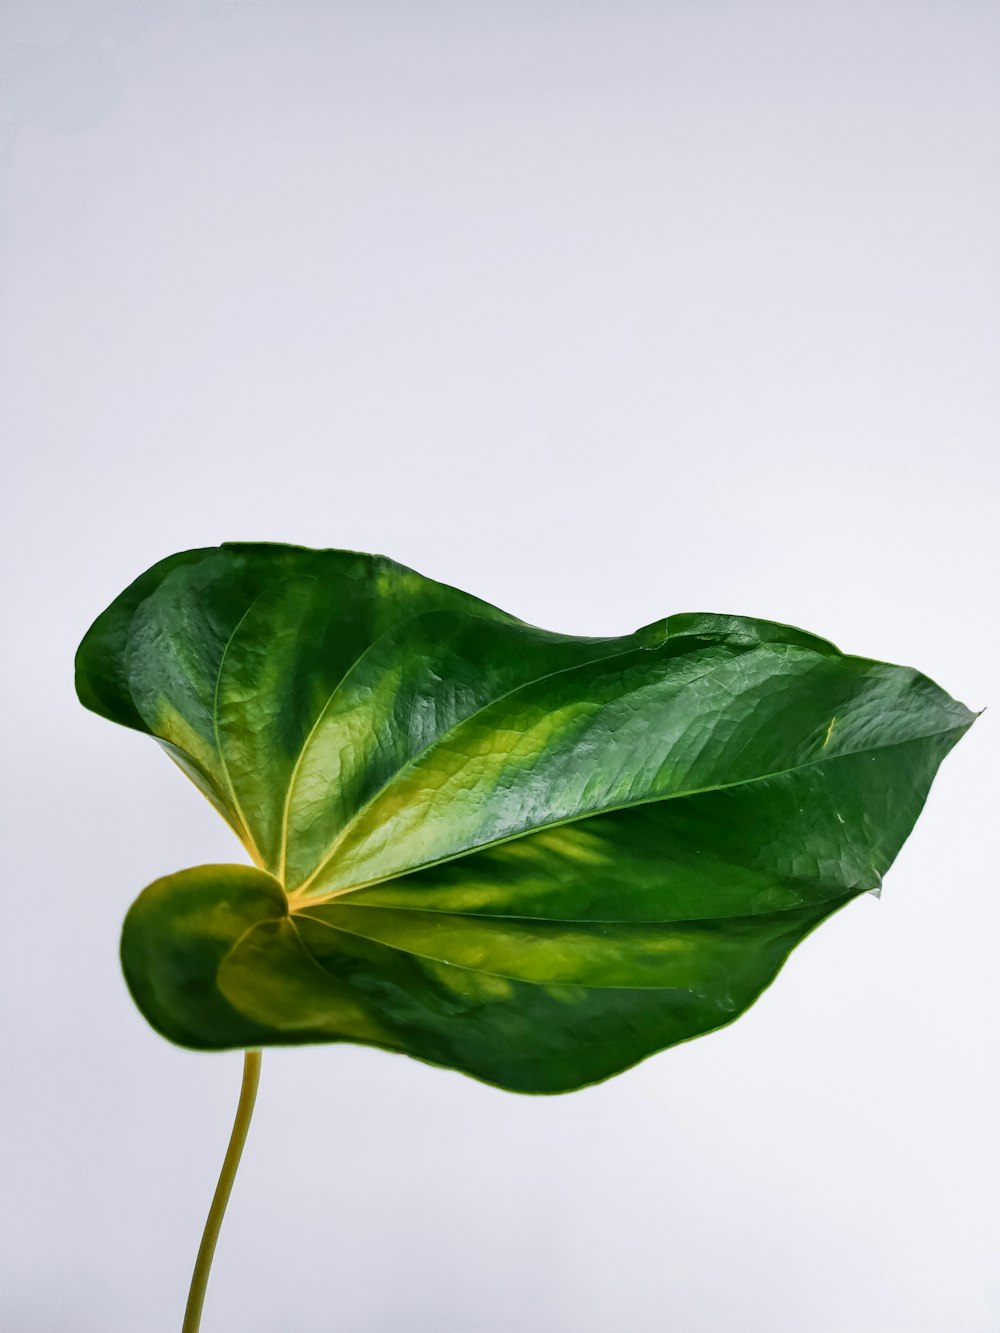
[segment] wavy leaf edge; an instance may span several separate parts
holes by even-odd
[[[845,903],[878,886],[920,812],[938,765],[975,718],[919,672],[842,654],[825,640],[774,622],[696,612],[671,616],[623,637],[591,638],[546,632],[380,556],[239,542],[177,554],[145,571],[92,625],[77,654],[77,694],[91,711],[154,736],[238,832],[256,865],[197,867],[154,881],[132,905],[122,930],[122,965],[131,994],[148,1021],[168,1039],[203,1050],[345,1041],[397,1051],[516,1092],[564,1092],[598,1083],[662,1050],[732,1023],[770,986],[791,950]],[[601,903],[634,902],[664,902],[662,918],[601,916]],[[288,854],[309,841],[323,848],[311,871],[290,886]],[[252,920],[251,901],[270,904],[271,916]],[[715,905],[718,915],[690,915],[698,901]],[[638,977],[639,984],[604,984],[601,977]]]

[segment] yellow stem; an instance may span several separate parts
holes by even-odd
[[[198,1333],[211,1266],[222,1222],[240,1161],[255,1103],[260,1073],[261,1053],[258,1049],[245,1051],[242,1086],[234,1124],[219,1179],[206,1222],[193,1273],[181,1333]]]

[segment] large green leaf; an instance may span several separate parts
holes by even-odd
[[[917,671],[844,655],[824,640],[779,624],[728,616],[674,615],[620,639],[550,634],[378,556],[267,545],[231,545],[173,556],[144,574],[92,625],[77,654],[78,695],[91,710],[155,737],[231,823],[256,865],[205,866],[161,878],[142,893],[125,919],[121,958],[132,995],[151,1024],[177,1043],[208,1049],[347,1040],[407,1053],[517,1091],[562,1092],[609,1076],[652,1052],[731,1022],[767,987],[793,946],[855,895],[877,888],[915,822],[938,765],[974,716]]]

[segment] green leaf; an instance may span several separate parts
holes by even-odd
[[[205,866],[161,878],[142,893],[125,919],[121,958],[132,995],[152,1026],[177,1043],[209,1049],[348,1040],[405,1053],[517,1091],[558,1093],[605,1078],[658,1050],[729,1023],[754,1001],[804,935],[854,897],[877,888],[915,822],[939,764],[975,717],[919,672],[842,654],[826,641],[783,625],[731,616],[674,615],[622,638],[581,638],[546,632],[381,557],[283,546],[234,544],[176,555],[150,569],[96,620],[77,653],[78,696],[89,709],[156,738],[235,829],[256,865]]]

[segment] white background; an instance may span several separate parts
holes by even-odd
[[[0,1324],[17,1333],[176,1333],[198,1238],[236,1102],[240,1057],[189,1054],[155,1036],[131,1005],[117,968],[118,928],[129,902],[150,879],[188,865],[243,857],[219,818],[151,743],[83,712],[72,694],[72,652],[93,616],[142,569],[172,551],[231,538],[379,550],[551,628],[609,635],[681,610],[733,611],[792,621],[859,653],[917,665],[975,709],[996,701],[997,362],[1000,349],[1000,7],[983,3],[566,2],[127,3],[8,0],[2,9],[4,586],[3,1097],[0,1131]],[[945,764],[922,820],[875,900],[856,902],[801,946],[764,999],[732,1028],[662,1055],[601,1087],[557,1099],[521,1098],[379,1051],[337,1046],[265,1054],[258,1112],[216,1260],[204,1333],[608,1333],[986,1333],[1000,1329],[1000,1225],[996,715],[988,712]]]

